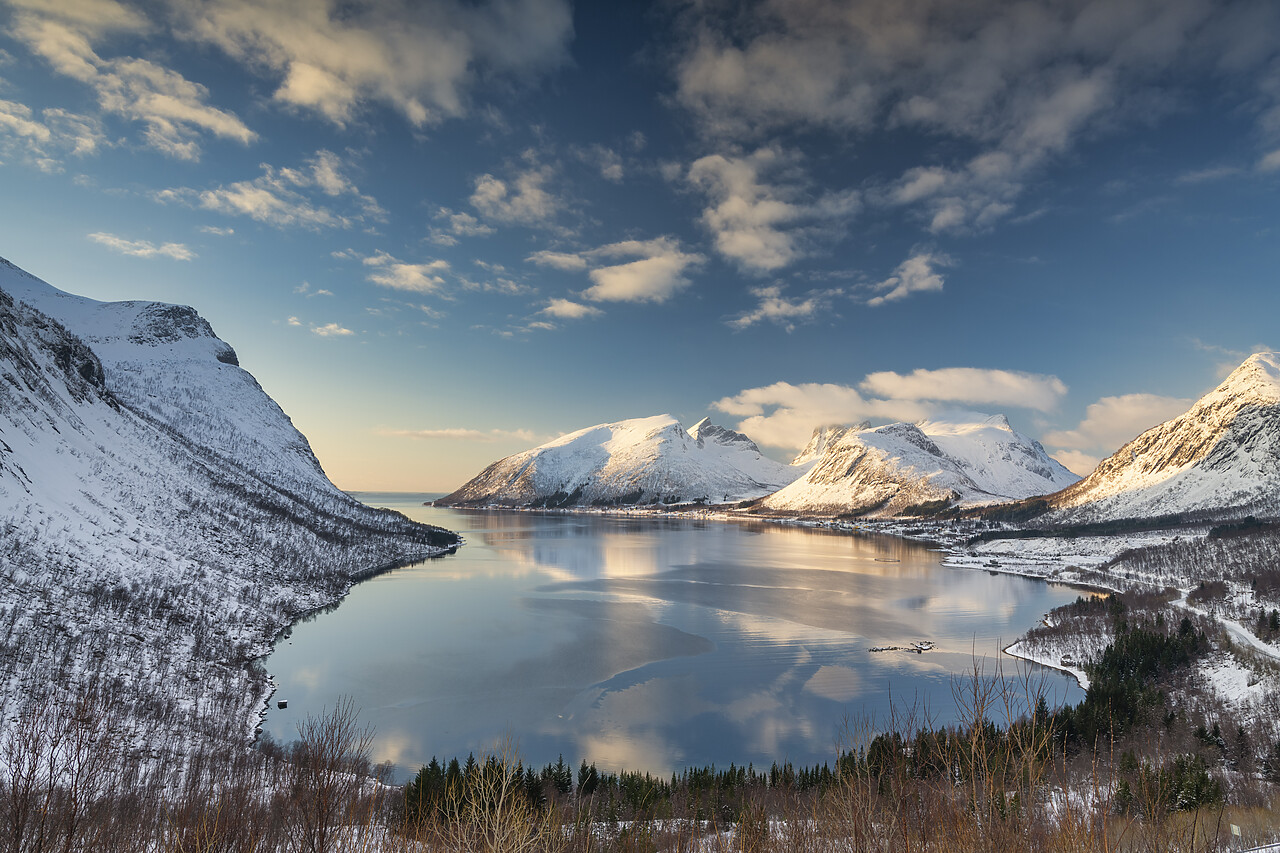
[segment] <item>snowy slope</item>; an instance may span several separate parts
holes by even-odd
[[[328,483],[305,440],[200,317],[190,308],[139,302],[100,303],[63,293],[0,261],[0,721],[9,721],[24,702],[40,702],[45,695],[91,696],[90,683],[113,694],[112,707],[129,709],[118,723],[127,738],[151,741],[150,749],[182,751],[193,742],[220,743],[249,736],[268,688],[264,675],[246,664],[269,650],[270,639],[300,613],[334,602],[360,573],[380,565],[437,552],[456,543],[457,537],[357,503]]]
[[[923,505],[987,503],[1052,492],[1079,479],[1046,455],[1041,445],[1014,431],[1003,415],[990,416],[976,413],[958,413],[915,424],[897,423],[880,427],[837,431],[822,437],[827,447],[812,468],[799,480],[760,501],[757,508],[769,512],[809,515],[893,515],[922,511]]]
[[[794,480],[803,471],[764,457],[754,443],[744,435],[703,420],[686,432],[670,414],[594,426],[559,438],[542,446],[496,461],[462,487],[437,503],[450,504],[530,506],[600,505],[698,501],[717,503],[760,497]]]
[[[961,468],[980,492],[1005,497],[1023,498],[1058,490],[1077,482],[1080,478],[1048,455],[1039,443],[1014,430],[1004,414],[986,415],[979,413],[954,413],[919,422],[917,426],[947,455],[958,462]]]
[[[1280,513],[1280,353],[1260,353],[1250,357],[1219,386],[1196,402],[1186,413],[1144,432],[1101,463],[1088,478],[1052,497],[1049,502],[1059,510],[1053,515],[1060,520],[1101,520],[1198,512],[1227,515]]]

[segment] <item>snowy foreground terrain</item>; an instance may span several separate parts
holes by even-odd
[[[109,711],[120,746],[140,757],[185,753],[202,744],[248,742],[271,688],[265,673],[251,662],[269,651],[272,638],[301,614],[336,602],[359,576],[386,565],[437,554],[458,544],[457,536],[357,503],[330,484],[304,438],[194,309],[148,302],[101,303],[63,293],[0,259],[0,717],[9,728],[23,712],[53,700],[83,702]]]

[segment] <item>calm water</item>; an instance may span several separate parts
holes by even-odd
[[[394,761],[404,778],[430,759],[493,749],[504,736],[513,739],[526,762],[594,760],[601,768],[665,772],[691,765],[830,761],[845,720],[886,720],[890,707],[921,706],[940,722],[954,717],[953,674],[972,670],[975,651],[990,673],[1001,656],[1007,672],[1021,666],[998,651],[1078,591],[1017,577],[941,567],[939,555],[916,543],[884,536],[854,536],[782,526],[450,510],[422,506],[425,495],[362,493],[361,499],[461,533],[468,542],[457,553],[359,583],[337,609],[296,626],[266,661],[279,686],[264,727],[280,740],[295,737],[297,721],[350,694],[377,732],[376,759]],[[1073,681],[1043,669],[1053,697],[1074,703],[1084,695]],[[870,653],[870,646],[905,645],[918,639],[935,642],[935,651]]]

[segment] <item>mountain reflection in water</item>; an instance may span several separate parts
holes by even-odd
[[[402,779],[431,758],[484,752],[510,736],[527,763],[595,761],[602,769],[637,769],[663,773],[691,765],[818,763],[834,758],[844,720],[887,720],[890,706],[916,705],[939,723],[954,716],[953,675],[973,670],[975,652],[993,672],[999,649],[1079,591],[1011,576],[943,568],[938,554],[908,540],[766,524],[439,509],[421,505],[428,496],[364,493],[359,498],[462,533],[468,543],[454,555],[394,571],[359,584],[337,610],[296,626],[266,661],[287,709],[270,708],[265,728],[279,739],[293,737],[297,722],[350,694],[377,732],[375,760],[396,762]],[[1066,678],[1043,670],[1052,699],[1078,701],[1083,692]],[[869,654],[869,646],[906,644],[932,640],[934,651]],[[1005,657],[1007,672],[1021,666]]]

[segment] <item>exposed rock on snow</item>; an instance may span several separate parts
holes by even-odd
[[[1260,353],[1250,357],[1219,386],[1196,402],[1186,413],[1142,433],[1102,462],[1089,477],[1051,497],[1055,521],[1096,521],[1187,513],[1206,513],[1227,516],[1249,513],[1261,515],[1280,513],[1280,353]]]
[[[594,426],[561,437],[542,446],[497,461],[455,492],[437,502],[450,505],[575,506],[694,502],[721,503],[757,498],[793,481],[804,470],[766,458],[747,436],[703,420],[687,431],[670,414]]]
[[[799,480],[760,501],[757,509],[778,513],[816,515],[867,515],[890,516],[937,509],[954,504],[968,505],[1023,498],[1055,491],[1079,479],[1045,453],[1043,447],[1012,429],[1004,415],[961,413],[912,424],[896,423],[874,428],[825,429],[818,431],[797,460],[823,448],[812,468]]]
[[[74,696],[107,691],[113,707],[129,709],[121,729],[154,750],[249,736],[269,684],[247,661],[268,651],[271,638],[300,613],[336,601],[360,573],[389,563],[436,553],[457,543],[457,536],[358,503],[329,483],[307,442],[199,314],[187,307],[141,302],[104,303],[65,294],[0,259],[0,722],[45,691]]]
[[[793,460],[791,464],[795,466],[807,465],[811,467],[821,458],[829,446],[847,434],[870,428],[870,422],[864,421],[854,426],[836,425],[827,425],[816,428],[808,443]]]

